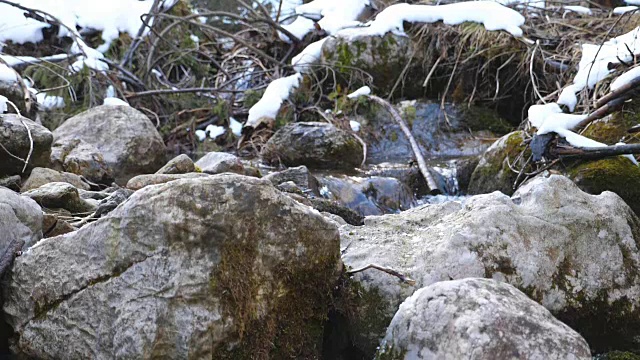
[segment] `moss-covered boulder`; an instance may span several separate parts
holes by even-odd
[[[316,359],[320,357],[324,324],[332,291],[341,271],[338,229],[318,212],[293,200],[276,190],[269,181],[232,174],[222,174],[201,178],[177,180],[139,190],[107,216],[72,233],[44,240],[17,259],[3,289],[5,318],[15,332],[14,350],[26,357],[42,359],[133,358],[213,359],[253,359],[257,357],[276,359]]]
[[[328,123],[310,122],[291,123],[277,131],[269,140],[261,150],[261,158],[269,164],[282,164],[289,167],[304,165],[310,168],[325,169],[352,169],[360,165],[363,159],[363,147],[356,137]]]
[[[514,185],[519,175],[509,167],[514,164],[516,159],[523,153],[525,158],[529,156],[530,151],[524,142],[523,131],[515,131],[502,137],[494,143],[486,150],[472,174],[468,189],[468,194],[478,194],[489,193],[495,191],[499,191],[505,194],[510,195],[514,193]]]
[[[402,284],[392,275],[373,269],[357,273],[354,278],[368,294],[377,294],[368,307],[383,310],[377,317],[359,318],[356,311],[348,328],[360,344],[366,344],[366,349],[374,349],[385,332],[380,325],[376,334],[367,323],[376,324],[392,317],[400,304],[416,290],[440,281],[473,277],[491,278],[511,284],[545,307],[560,320],[579,332],[596,352],[639,348],[638,337],[640,326],[640,248],[640,220],[619,196],[608,191],[596,196],[582,192],[570,179],[552,174],[549,178],[538,177],[520,187],[512,198],[498,192],[471,197],[464,205],[454,202],[419,207],[397,214],[367,217],[363,227],[345,226],[340,227],[342,245],[345,249],[342,259],[346,266],[355,269],[374,263],[397,271],[416,281],[416,286]]]
[[[599,194],[605,191],[610,191],[617,194],[638,214],[640,214],[640,187],[635,185],[640,183],[640,168],[627,158],[620,156],[600,160],[577,164],[571,167],[568,171],[569,177],[584,191],[593,194]]]
[[[355,88],[367,84],[373,85],[377,94],[387,94],[391,92],[396,82],[403,74],[408,62],[412,63],[408,70],[415,72],[420,61],[417,57],[412,58],[414,44],[410,38],[389,33],[383,36],[364,36],[352,39],[337,37],[330,38],[323,44],[321,61],[335,70],[345,84]],[[407,81],[400,88],[403,95],[413,99],[423,93],[421,79],[417,81]]]

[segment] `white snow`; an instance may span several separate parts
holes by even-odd
[[[221,126],[213,125],[208,125],[205,129],[205,130],[208,134],[211,139],[215,139],[222,135],[226,132],[226,128]]]
[[[631,5],[640,5],[640,0],[625,0],[625,3]]]
[[[130,106],[128,103],[121,99],[113,97],[108,97],[104,99],[103,105],[107,105],[124,106]]]
[[[196,130],[195,133],[196,136],[200,142],[204,141],[205,140],[207,136],[205,131],[201,130]]]
[[[260,118],[264,117],[275,118],[283,101],[287,99],[291,91],[299,86],[300,81],[303,76],[299,73],[275,80],[268,85],[262,97],[249,111],[248,119],[245,125],[246,126],[254,127],[258,125]]]
[[[0,64],[0,82],[9,83],[14,83],[18,81],[17,75],[13,69],[1,63]]]
[[[41,92],[36,94],[38,104],[43,108],[47,110],[51,110],[65,107],[65,103],[64,98],[59,96],[49,95],[45,93]]]
[[[291,24],[281,26],[288,31],[293,35],[299,40],[303,40],[304,36],[313,31],[315,27],[315,23],[313,20],[306,18],[302,16],[298,16]],[[279,32],[279,36],[281,40],[290,43],[291,41],[288,36],[281,32]]]
[[[413,5],[402,3],[389,6],[377,15],[374,21],[368,23],[366,27],[350,28],[339,31],[337,35],[344,37],[372,36],[376,35],[381,36],[389,32],[399,35],[405,35],[403,26],[403,22],[420,23],[432,23],[441,21],[449,25],[456,25],[467,21],[481,23],[490,31],[504,30],[517,37],[522,36],[523,32],[520,26],[524,24],[525,18],[518,12],[492,1],[470,1],[437,6],[425,5]]]
[[[568,5],[570,6],[563,6],[563,9],[568,10],[568,11],[583,14],[592,15],[592,11],[589,8],[582,6]]]
[[[0,95],[0,114],[1,114],[7,111],[7,105],[8,99],[4,96]]]
[[[636,67],[630,70],[629,70],[621,75],[612,82],[610,86],[611,91],[615,91],[621,87],[629,83],[634,79],[640,77],[640,67]]]
[[[624,6],[622,7],[617,7],[613,9],[613,14],[620,15],[628,12],[637,10],[639,8],[636,6]]]
[[[359,122],[352,120],[350,120],[350,126],[353,132],[359,132],[361,128],[361,124]]]
[[[322,51],[322,47],[324,43],[328,38],[324,38],[307,46],[303,51],[293,58],[291,62],[293,66],[295,71],[302,73],[307,73],[311,72],[311,66],[320,59]]]
[[[347,95],[347,99],[348,98],[354,99],[352,98],[357,98],[360,96],[366,96],[371,94],[371,90],[370,87],[366,86],[364,86]]]
[[[241,136],[242,128],[242,123],[241,123],[234,118],[232,117],[230,117],[229,122],[229,126],[232,132],[235,136]]]
[[[600,81],[605,78],[613,71],[609,69],[609,63],[619,64],[621,60],[627,62],[633,60],[634,55],[640,54],[640,41],[638,37],[640,34],[640,26],[627,33],[609,40],[602,44],[602,46],[593,44],[582,44],[582,56],[578,68],[578,72],[573,81],[573,85],[564,89],[561,94],[558,103],[566,105],[573,111],[577,102],[576,94],[586,87],[591,89]]]

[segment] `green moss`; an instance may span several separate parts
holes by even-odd
[[[494,145],[484,154],[482,159],[472,174],[469,186],[469,194],[479,194],[500,191],[508,195],[514,194],[514,184],[518,174],[511,170],[509,163],[513,166],[520,153],[524,152],[523,158],[529,157],[530,151],[524,142],[523,131],[515,131],[498,140],[504,142],[499,146]]]
[[[466,123],[470,130],[475,131],[487,130],[500,135],[505,134],[513,130],[513,127],[496,112],[490,109],[474,106],[467,108],[464,114],[465,123]]]
[[[613,351],[608,353],[600,355],[595,356],[593,360],[640,360],[640,355],[634,354],[634,353],[618,351]]]
[[[387,302],[375,287],[367,290],[357,281],[351,278],[347,274],[343,274],[338,291],[333,303],[334,310],[347,319],[347,329],[342,329],[351,335],[350,340],[353,346],[362,351],[367,358],[372,358],[374,355],[381,339],[385,332],[392,318],[387,312]]]
[[[262,90],[256,90],[250,89],[244,92],[243,108],[244,107],[248,109],[249,109],[259,101],[264,93],[264,91]]]
[[[211,275],[211,293],[220,294],[224,316],[232,321],[235,331],[235,339],[227,339],[224,344],[217,344],[212,359],[249,359],[262,358],[285,359],[316,359],[320,351],[324,324],[328,310],[330,294],[339,255],[337,251],[316,258],[304,264],[296,264],[295,272],[289,263],[285,261],[273,265],[272,279],[267,285],[264,281],[265,274],[255,270],[258,253],[257,245],[252,237],[258,225],[254,225],[246,239],[223,245],[220,249],[220,263]],[[311,234],[303,235],[298,240],[301,246],[312,247],[317,240]],[[226,344],[236,344],[232,349]]]
[[[599,194],[605,191],[611,191],[617,194],[638,214],[640,214],[640,187],[632,184],[640,184],[640,168],[636,166],[628,159],[620,156],[600,160],[577,164],[569,169],[568,174],[571,179],[584,191],[593,194]]]

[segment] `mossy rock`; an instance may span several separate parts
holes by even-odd
[[[361,353],[364,358],[370,359],[374,356],[379,345],[380,339],[379,334],[384,334],[392,319],[387,308],[388,302],[379,292],[377,288],[367,289],[359,282],[344,274],[340,286],[334,299],[333,310],[342,316],[346,320],[346,324],[339,324],[344,328],[338,330],[349,333],[350,345]]]
[[[389,33],[383,36],[365,36],[355,39],[331,38],[327,40],[323,46],[322,57],[322,62],[336,71],[340,83],[345,87],[356,89],[358,87],[364,85],[373,85],[377,94],[390,94],[397,81],[404,73],[411,74],[411,79],[398,86],[396,95],[412,98],[420,97],[424,91],[422,87],[422,81],[426,75],[418,75],[418,71],[422,72],[421,68],[417,65],[421,63],[417,56],[411,57],[414,45],[409,37],[402,37]],[[411,65],[405,72],[405,68],[410,61]]]
[[[604,191],[611,191],[617,194],[638,214],[640,214],[640,187],[636,185],[640,184],[640,168],[634,164],[627,158],[620,156],[578,164],[568,170],[568,176],[584,191],[593,194],[599,194]]]
[[[503,118],[494,110],[477,106],[470,106],[463,112],[464,122],[472,131],[478,131],[487,130],[497,134],[506,134],[513,130],[513,126]]]
[[[593,360],[640,360],[640,355],[634,354],[634,353],[619,351],[613,351],[608,353],[595,356]]]
[[[468,189],[469,194],[478,194],[489,193],[495,191],[500,191],[508,195],[512,195],[515,191],[514,184],[517,180],[518,174],[511,170],[509,164],[513,165],[516,158],[524,151],[524,158],[529,157],[530,151],[524,143],[523,131],[515,131],[504,136],[495,142],[484,154],[472,174]]]

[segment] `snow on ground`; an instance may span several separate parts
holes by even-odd
[[[18,81],[17,76],[14,70],[11,68],[1,63],[0,64],[0,82],[9,83],[14,83]]]
[[[103,105],[107,105],[124,106],[130,106],[127,102],[121,99],[114,97],[106,97],[103,102]]]

